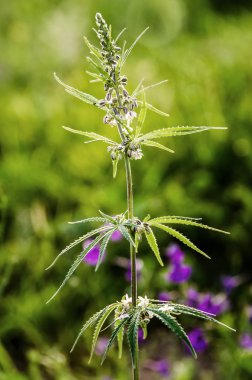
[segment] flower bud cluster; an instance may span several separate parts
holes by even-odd
[[[130,126],[132,121],[137,115],[134,109],[138,107],[137,100],[135,97],[130,96],[125,87],[127,84],[127,77],[120,74],[121,57],[120,52],[121,48],[117,46],[111,35],[111,29],[104,20],[100,13],[96,13],[96,23],[98,27],[97,33],[101,46],[101,54],[103,58],[103,67],[106,73],[104,88],[106,94],[105,98],[100,100],[97,105],[102,108],[106,107],[107,113],[103,120],[104,124],[108,124],[112,126],[116,125],[117,123],[121,123],[123,127],[123,131],[126,136],[133,130]]]
[[[141,235],[145,232],[149,233],[150,231],[150,227],[148,223],[147,222],[143,222],[137,218],[134,218],[133,222],[132,227],[133,232],[136,233],[141,237]]]
[[[113,160],[117,160],[122,159],[123,156],[122,153],[126,153],[129,158],[135,160],[141,159],[143,157],[143,153],[140,144],[136,144],[131,141],[127,138],[121,143],[116,146],[109,146],[108,148],[108,152],[110,152],[111,159]]]

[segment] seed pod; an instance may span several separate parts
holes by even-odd
[[[101,100],[99,100],[98,104],[100,107],[104,107],[106,104],[105,100],[103,99]]]
[[[105,97],[107,101],[110,101],[112,96],[111,92],[109,92],[105,95],[107,96]]]
[[[132,155],[132,150],[128,149],[127,152],[127,156],[130,158]]]
[[[113,161],[116,160],[117,156],[115,152],[111,152],[110,156]]]
[[[122,90],[124,97],[128,97],[128,93],[124,88],[123,91]]]

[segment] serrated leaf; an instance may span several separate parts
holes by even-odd
[[[91,72],[87,70],[86,69],[86,73],[92,77],[93,78],[95,78],[95,81],[102,81],[103,76],[101,75],[103,74],[99,74]]]
[[[176,224],[189,225],[199,227],[204,229],[208,229],[214,231],[226,234],[230,234],[229,232],[215,228],[211,227],[207,225],[190,220],[178,218],[173,218],[175,217],[170,218],[169,216],[165,216],[161,217],[155,218],[149,221],[149,224],[152,224],[152,222],[156,223],[169,224]]]
[[[128,231],[128,230],[125,226],[121,225],[118,225],[118,228],[119,230],[127,241],[135,247],[136,247],[135,244],[135,243],[130,234]]]
[[[112,229],[102,241],[101,245],[100,246],[100,250],[96,266],[95,271],[97,271],[101,263],[106,250],[107,246],[112,235],[116,230],[116,228],[115,228],[113,229]]]
[[[99,61],[102,62],[102,58],[101,51],[95,46],[90,43],[88,39],[85,36],[83,37],[86,44],[92,54],[96,56]]]
[[[158,223],[154,223],[153,221],[152,226],[153,226],[161,229],[168,233],[172,236],[176,238],[186,245],[188,246],[199,253],[210,259],[210,258],[206,253],[199,249],[196,245],[191,242],[188,238],[178,231],[170,227]]]
[[[103,326],[105,322],[114,309],[117,307],[117,304],[113,304],[109,306],[108,306],[104,313],[100,316],[96,326],[95,329],[93,336],[91,350],[89,361],[89,363],[91,362],[96,344],[98,337]]]
[[[56,262],[60,257],[72,248],[80,243],[84,242],[87,239],[95,235],[103,232],[106,231],[112,227],[108,226],[102,226],[87,233],[77,239],[73,242],[71,243],[61,251],[50,265],[50,266],[47,267],[46,270],[50,269]]]
[[[139,90],[142,86],[144,79],[141,79],[134,91],[133,90],[132,97],[135,97]]]
[[[169,117],[171,116],[167,113],[163,111],[162,111],[155,107],[151,104],[150,103],[146,103],[147,110],[148,108],[149,110],[158,114],[161,116],[168,117]],[[140,103],[141,105],[141,101],[137,101]]]
[[[86,58],[89,63],[92,64],[93,67],[102,75],[103,75],[104,78],[109,79],[110,79],[108,75],[101,65],[94,61],[91,57],[87,56]]]
[[[157,87],[158,86],[168,82],[168,80],[163,80],[161,81],[156,83],[145,87],[142,87],[142,89],[140,89],[141,86],[139,88],[139,89],[138,89],[134,91],[134,95],[138,95],[141,94],[141,93],[153,88]]]
[[[144,90],[143,93],[143,97],[142,104],[138,118],[137,123],[137,125],[135,131],[135,136],[137,137],[141,131],[144,124],[144,123],[146,116],[147,111],[146,102],[146,98]]]
[[[160,254],[157,242],[154,234],[151,228],[149,228],[149,232],[145,231],[145,235],[148,243],[151,249],[154,253],[157,260],[162,267],[164,265],[162,260]]]
[[[69,279],[73,274],[79,265],[83,260],[90,250],[96,246],[109,232],[105,232],[104,234],[97,237],[79,254],[67,273],[66,277],[65,278],[60,286],[50,299],[46,302],[48,303],[56,296]]]
[[[103,142],[107,144],[113,145],[117,145],[118,144],[114,141],[106,137],[96,133],[92,132],[83,131],[77,130],[64,126],[63,127],[64,129],[70,132],[77,134],[83,135],[83,136],[91,138],[95,140]]]
[[[105,222],[106,220],[105,218],[99,217],[90,217],[92,218],[88,218],[81,220],[70,222],[67,223],[71,224],[83,223],[94,222]]]
[[[133,368],[135,368],[135,355],[137,347],[138,341],[138,329],[140,318],[140,312],[136,312],[132,317],[129,324],[128,329],[127,336],[130,350]]]
[[[183,328],[172,315],[168,315],[156,309],[152,308],[147,308],[147,310],[151,311],[163,324],[171,329],[181,340],[185,342],[185,343],[188,347],[195,358],[197,358],[197,355],[188,337]]]
[[[115,224],[115,219],[111,216],[107,214],[106,214],[100,210],[99,209],[99,213],[106,219],[107,219],[107,221],[113,224]]]
[[[128,321],[129,318],[125,318],[125,319],[121,321],[119,325],[115,328],[111,336],[106,348],[102,359],[101,363],[102,365],[107,355],[107,353],[113,343],[119,332],[124,326]]]
[[[85,322],[78,335],[72,347],[70,352],[72,352],[74,349],[78,341],[81,336],[85,331],[88,327],[92,327],[95,323],[100,317],[106,309],[109,306],[106,306],[106,307],[96,313],[88,319],[89,320]]]
[[[147,30],[150,28],[148,26],[135,40],[131,46],[126,50],[122,60],[122,65],[124,64],[130,54],[132,50],[136,44]]]
[[[209,130],[218,130],[227,129],[223,127],[199,126],[178,126],[176,127],[171,127],[155,130],[139,137],[138,140],[140,141],[153,139],[166,137],[179,136],[190,134],[197,133]]]
[[[119,33],[115,39],[115,44],[121,36],[127,28],[123,28]]]
[[[64,87],[66,92],[67,92],[71,95],[89,104],[96,105],[96,103],[99,101],[95,97],[89,94],[83,92],[70,86],[66,84],[62,81],[59,78],[56,74],[55,72],[54,75],[54,76],[58,83],[59,83]]]
[[[176,153],[171,149],[170,149],[163,145],[157,142],[149,140],[144,140],[142,143],[142,145],[149,146],[149,147],[153,147],[163,150],[167,151],[171,153]]]

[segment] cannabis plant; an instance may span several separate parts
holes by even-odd
[[[146,98],[146,91],[164,82],[145,87],[142,80],[131,94],[127,90],[127,78],[122,72],[125,63],[136,43],[148,28],[142,32],[128,49],[125,41],[121,47],[117,44],[125,29],[121,31],[117,37],[113,39],[111,26],[107,25],[101,14],[97,13],[95,18],[97,29],[94,29],[99,41],[99,47],[93,45],[84,37],[85,42],[90,51],[90,55],[87,59],[93,70],[86,73],[92,77],[91,82],[102,83],[105,92],[103,100],[64,84],[55,73],[55,79],[64,87],[66,92],[95,107],[104,112],[103,122],[105,125],[104,132],[107,126],[117,128],[119,138],[115,140],[92,131],[81,131],[67,127],[62,127],[68,131],[87,137],[87,143],[98,142],[106,144],[113,169],[113,178],[117,175],[118,164],[123,160],[125,165],[127,196],[127,210],[116,216],[107,215],[100,210],[98,216],[76,221],[71,223],[97,223],[98,227],[85,234],[77,239],[60,252],[49,268],[53,266],[58,259],[72,248],[81,243],[86,242],[83,249],[74,261],[61,285],[48,302],[55,297],[77,269],[91,250],[100,243],[100,249],[95,271],[99,268],[102,262],[110,240],[115,231],[119,231],[129,244],[129,253],[131,265],[131,295],[127,294],[111,304],[106,306],[91,317],[82,327],[72,349],[86,329],[90,328],[94,329],[90,358],[92,358],[98,337],[108,319],[113,317],[113,329],[102,359],[102,363],[112,345],[117,339],[119,357],[122,357],[123,340],[126,335],[132,362],[132,375],[135,380],[139,379],[139,363],[138,330],[142,329],[146,339],[148,326],[151,320],[156,318],[180,338],[189,348],[192,354],[196,357],[196,353],[185,331],[178,321],[180,315],[183,314],[224,325],[215,319],[213,315],[184,305],[161,301],[138,295],[137,284],[136,258],[141,252],[141,243],[144,236],[151,251],[161,267],[163,264],[155,234],[156,229],[163,231],[200,254],[210,257],[173,226],[187,225],[219,232],[227,234],[228,232],[202,224],[199,219],[182,216],[173,216],[169,215],[152,218],[148,215],[142,219],[134,214],[131,161],[142,159],[146,147],[161,149],[169,153],[174,151],[157,141],[162,138],[182,136],[214,129],[225,129],[220,127],[198,126],[176,126],[154,130],[148,133],[144,132],[144,126],[147,110],[153,111],[165,117],[169,115],[150,104]]]

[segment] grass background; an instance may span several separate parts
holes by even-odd
[[[142,217],[149,213],[153,216],[169,214],[203,216],[205,223],[231,230],[231,238],[190,229],[187,234],[214,259],[210,262],[186,250],[188,262],[194,267],[193,282],[203,291],[220,292],[220,275],[241,275],[243,280],[231,299],[231,311],[222,319],[238,328],[237,334],[213,328],[210,350],[196,362],[185,356],[181,347],[157,325],[150,334],[150,341],[141,349],[142,364],[154,357],[161,341],[172,368],[171,378],[176,380],[205,379],[249,379],[252,375],[251,354],[239,348],[239,335],[250,328],[245,316],[245,308],[251,301],[251,244],[252,184],[251,135],[252,121],[251,102],[252,80],[252,7],[250,1],[184,0],[127,1],[123,0],[70,1],[66,0],[12,0],[1,4],[0,25],[1,62],[0,66],[1,102],[0,174],[1,235],[0,262],[0,380],[39,379],[71,380],[76,379],[104,379],[106,375],[118,380],[129,379],[129,357],[117,362],[116,350],[112,350],[107,362],[101,368],[97,357],[90,367],[87,363],[91,334],[87,333],[73,354],[69,356],[69,349],[84,319],[100,307],[121,297],[128,288],[123,271],[115,265],[116,255],[127,257],[127,244],[113,244],[104,265],[96,275],[91,267],[83,266],[52,304],[44,304],[64,277],[74,252],[63,259],[49,272],[43,271],[63,246],[84,232],[80,227],[67,225],[67,221],[96,215],[98,208],[113,215],[125,211],[125,178],[122,164],[116,181],[112,179],[110,161],[105,148],[97,144],[83,145],[81,138],[67,133],[60,126],[64,124],[74,128],[116,135],[116,131],[101,123],[102,113],[67,95],[52,77],[54,70],[67,83],[101,98],[103,89],[90,83],[85,71],[89,67],[84,58],[88,53],[82,38],[83,34],[95,42],[93,30],[95,12],[100,11],[112,26],[115,34],[127,26],[125,37],[129,44],[147,25],[151,28],[134,50],[125,67],[131,91],[143,76],[147,85],[168,78],[169,83],[148,93],[148,101],[171,114],[169,120],[148,112],[145,130],[176,125],[221,125],[229,127],[228,131],[213,132],[168,140],[166,144],[177,152],[174,156],[146,148],[144,159],[133,163],[135,202],[135,214]],[[145,263],[140,286],[141,292],[155,295],[160,290],[169,290],[171,286],[163,280],[162,272],[144,249],[142,255]],[[160,233],[160,244],[162,252],[171,241]],[[147,372],[145,378],[155,379],[156,374]]]

